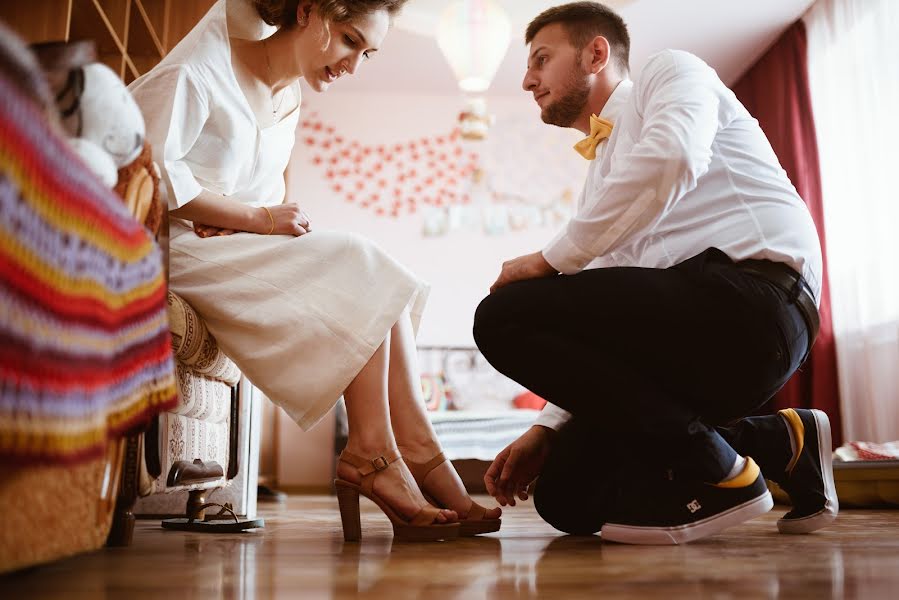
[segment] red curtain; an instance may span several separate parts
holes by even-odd
[[[817,341],[806,363],[768,405],[771,411],[789,407],[816,408],[825,411],[831,419],[834,445],[842,444],[842,437],[835,347],[831,313],[821,185],[816,133],[812,110],[807,68],[807,42],[803,21],[796,21],[777,41],[757,63],[750,68],[732,88],[739,99],[759,122],[786,172],[810,210],[821,241],[824,264],[820,309],[821,325]]]

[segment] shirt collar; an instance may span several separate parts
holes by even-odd
[[[629,79],[623,79],[616,87],[605,104],[601,112],[598,116],[613,123],[617,123],[618,118],[624,105],[630,96],[633,86],[633,82]]]

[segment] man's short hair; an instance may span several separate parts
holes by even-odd
[[[554,7],[546,10],[531,21],[526,30],[525,41],[530,44],[538,32],[549,24],[561,23],[567,32],[570,43],[579,51],[597,36],[604,36],[609,41],[611,58],[622,73],[629,73],[630,39],[626,23],[619,15],[606,6],[597,2],[581,1]]]

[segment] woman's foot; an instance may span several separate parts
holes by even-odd
[[[373,493],[386,503],[405,519],[411,519],[421,511],[428,504],[403,460],[397,460],[384,469],[374,481],[373,486]],[[362,477],[356,467],[344,461],[339,461],[337,467],[337,478],[359,485]],[[384,454],[384,449],[373,450],[349,442],[345,450],[360,457],[375,458]],[[459,519],[455,510],[443,509],[439,513],[434,522],[436,524],[451,523]]]
[[[460,521],[466,519],[474,503],[469,495],[451,462],[446,460],[429,471],[421,483],[421,489],[435,500],[440,505],[452,510],[457,514]],[[427,463],[442,451],[435,442],[427,442],[419,445],[403,444],[397,444],[404,459],[416,463],[423,464]],[[497,507],[486,511],[482,519],[498,519],[503,511]]]

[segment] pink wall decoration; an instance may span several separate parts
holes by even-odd
[[[378,143],[356,139],[313,110],[300,123],[297,136],[303,147],[301,153],[327,185],[328,193],[334,198],[377,217],[396,219],[416,215],[420,220],[424,237],[440,236],[460,229],[477,230],[490,236],[536,227],[560,225],[573,209],[574,197],[582,181],[582,175],[570,147],[559,143],[551,128],[529,119],[500,118],[488,136],[486,127],[477,137],[457,126],[435,133]]]
[[[467,192],[468,182],[477,169],[480,161],[480,153],[463,148],[458,127],[437,135],[425,136],[391,144],[366,144],[338,131],[335,127],[324,122],[316,112],[301,120],[298,136],[302,141],[311,162],[328,182],[333,193],[344,201],[383,217],[396,217],[418,214],[426,207],[440,208],[471,203],[471,197]]]

